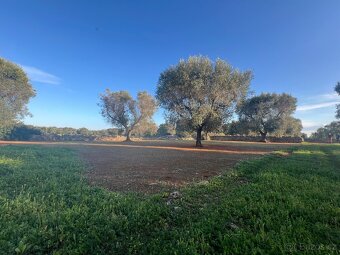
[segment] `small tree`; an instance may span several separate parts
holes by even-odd
[[[181,120],[188,125],[188,129],[196,132],[196,146],[201,146],[202,132],[206,126],[218,119],[221,124],[225,122],[231,115],[236,104],[245,97],[252,77],[251,71],[241,72],[235,69],[221,59],[217,59],[214,64],[209,58],[199,56],[195,56],[185,60],[181,60],[176,66],[172,66],[161,73],[158,83],[156,96],[162,106],[171,114],[173,119]]]
[[[294,118],[290,116],[289,116],[283,120],[282,121],[279,128],[274,132],[271,133],[271,135],[278,136],[278,137],[287,136],[301,136],[301,132],[303,127],[300,119]]]
[[[262,93],[261,95],[253,97],[247,100],[239,107],[238,112],[240,121],[246,125],[248,129],[256,132],[260,133],[262,137],[262,141],[266,142],[266,138],[268,133],[274,132],[278,130],[283,123],[295,111],[296,107],[297,99],[287,94],[278,94]]]
[[[159,136],[174,135],[176,133],[175,126],[169,123],[162,123],[164,124],[160,124],[157,131],[157,135]]]
[[[229,135],[253,135],[251,130],[248,129],[246,123],[243,122],[245,121],[233,121],[229,123],[224,125],[223,128],[223,130],[224,134]]]
[[[35,96],[35,92],[32,87],[26,74],[20,67],[4,59],[0,58],[0,128],[5,128],[14,124],[20,119],[29,114],[28,110],[26,106],[31,98]]]
[[[11,132],[5,137],[9,140],[23,141],[27,141],[30,140],[33,136],[42,134],[41,130],[37,127],[35,127],[31,125],[17,124],[11,130]]]
[[[119,128],[124,128],[126,136],[126,141],[131,141],[130,137],[131,133],[137,125],[143,121],[147,121],[151,119],[153,115],[156,110],[156,103],[152,96],[145,92],[139,92],[137,96],[137,100],[135,100],[131,97],[127,91],[111,92],[108,88],[105,93],[100,96],[101,103],[99,104],[101,108],[101,113],[104,118],[110,123],[115,126]]]
[[[76,130],[76,133],[80,135],[87,136],[91,133],[90,132],[87,128],[82,127],[84,128],[80,128]]]
[[[338,94],[340,97],[340,83],[339,81],[335,87],[335,90]],[[340,119],[340,104],[337,105],[336,118]]]
[[[135,136],[142,137],[149,137],[155,135],[157,132],[158,127],[154,121],[149,119],[145,119],[141,121],[136,125],[134,131],[133,129],[133,133]]]

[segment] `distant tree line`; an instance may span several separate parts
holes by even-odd
[[[30,140],[36,136],[85,136],[83,137],[90,136],[101,137],[122,135],[123,130],[117,128],[113,128],[100,130],[90,130],[86,128],[81,128],[77,129],[68,127],[58,128],[60,127],[39,127],[31,125],[17,124],[7,129],[1,129],[0,134],[0,139],[9,140],[19,140],[26,141]]]

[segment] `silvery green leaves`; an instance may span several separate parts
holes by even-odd
[[[130,141],[130,137],[131,133],[138,124],[139,128],[143,123],[150,123],[153,115],[156,110],[157,106],[156,102],[153,97],[146,92],[139,92],[137,96],[137,100],[134,100],[127,91],[123,91],[113,92],[107,89],[104,94],[100,95],[100,101],[101,113],[104,118],[111,124],[116,127],[120,128],[124,128],[126,133],[127,141]]]
[[[220,59],[213,62],[208,57],[194,56],[185,60],[181,60],[176,66],[172,66],[161,73],[158,83],[156,96],[159,101],[161,106],[171,113],[172,118],[182,122],[185,120],[188,124],[188,128],[197,132],[196,146],[201,146],[201,132],[205,130],[210,132],[218,129],[224,123],[225,123],[234,111],[236,105],[243,100],[247,93],[252,77],[251,71],[242,72],[234,68],[226,62]]]
[[[241,123],[247,127],[247,129],[260,133],[264,141],[266,141],[266,137],[268,133],[276,132],[281,127],[283,123],[289,120],[293,123],[291,114],[292,115],[296,108],[297,99],[288,94],[262,93],[261,95],[250,98],[244,101],[242,105],[238,109],[239,118]]]
[[[27,76],[25,72],[19,66],[4,59],[0,58],[0,127],[7,127],[15,123],[20,119],[29,114],[28,110],[26,106],[29,101],[31,97],[35,96],[35,92],[31,85]]]

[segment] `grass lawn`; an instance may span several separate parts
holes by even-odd
[[[0,147],[0,254],[252,254],[340,254],[340,146],[306,144],[284,152],[272,154],[256,160],[244,161],[222,176],[180,190],[180,197],[169,199],[169,194],[148,195],[115,193],[98,187],[89,186],[86,180],[82,176],[86,168],[71,148],[65,148],[34,146],[10,146]]]

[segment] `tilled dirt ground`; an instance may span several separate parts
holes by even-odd
[[[86,175],[91,184],[98,185],[114,191],[133,191],[149,193],[157,192],[163,190],[170,190],[188,183],[207,179],[229,169],[241,160],[257,157],[271,152],[275,150],[291,147],[292,144],[270,144],[239,142],[226,142],[210,141],[204,142],[204,148],[195,148],[192,141],[155,141],[141,141],[130,143],[121,142],[113,143],[48,143],[40,142],[34,143],[26,142],[12,142],[15,144],[38,144],[51,146],[70,146],[76,150],[80,156],[87,164],[89,170]]]

